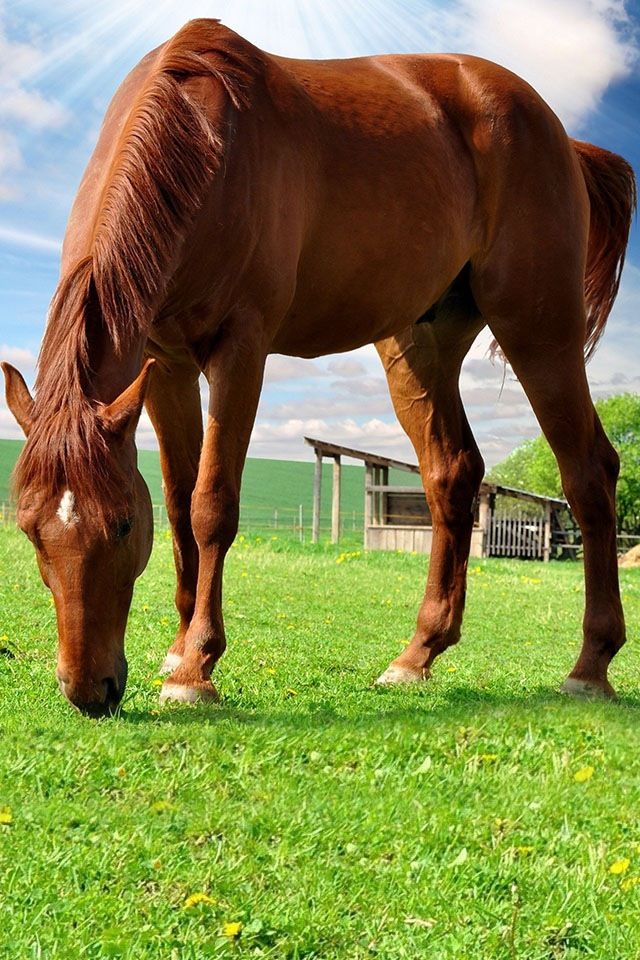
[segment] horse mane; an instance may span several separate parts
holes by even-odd
[[[66,273],[54,294],[38,362],[32,428],[13,475],[17,491],[32,484],[52,494],[66,487],[74,491],[77,505],[87,504],[106,517],[125,508],[126,485],[111,455],[97,411],[99,406],[91,396],[92,360],[97,342],[110,341],[118,357],[146,336],[178,265],[185,238],[201,209],[224,154],[224,136],[189,88],[188,80],[211,77],[221,84],[234,108],[241,109],[248,105],[250,87],[258,66],[258,51],[215,20],[200,19],[189,22],[163,47],[128,116],[116,148],[110,176],[99,205],[90,252]]]

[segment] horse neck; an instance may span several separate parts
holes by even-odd
[[[117,350],[113,342],[109,341],[104,343],[101,347],[98,360],[93,365],[93,371],[91,379],[91,398],[101,403],[106,404],[112,403],[136,378],[140,372],[143,360],[146,338],[136,337],[133,341],[126,344],[123,349]]]

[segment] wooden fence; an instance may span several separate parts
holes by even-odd
[[[487,556],[504,557],[515,557],[544,560],[545,517],[534,518],[523,516],[509,517],[493,515],[489,526],[487,550]]]

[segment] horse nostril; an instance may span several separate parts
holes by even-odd
[[[111,706],[117,705],[120,701],[122,694],[119,686],[115,678],[111,677],[103,679],[103,686],[105,690],[105,702]]]

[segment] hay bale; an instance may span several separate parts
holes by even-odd
[[[622,567],[640,567],[640,543],[629,550],[629,551],[620,558],[619,565]]]

